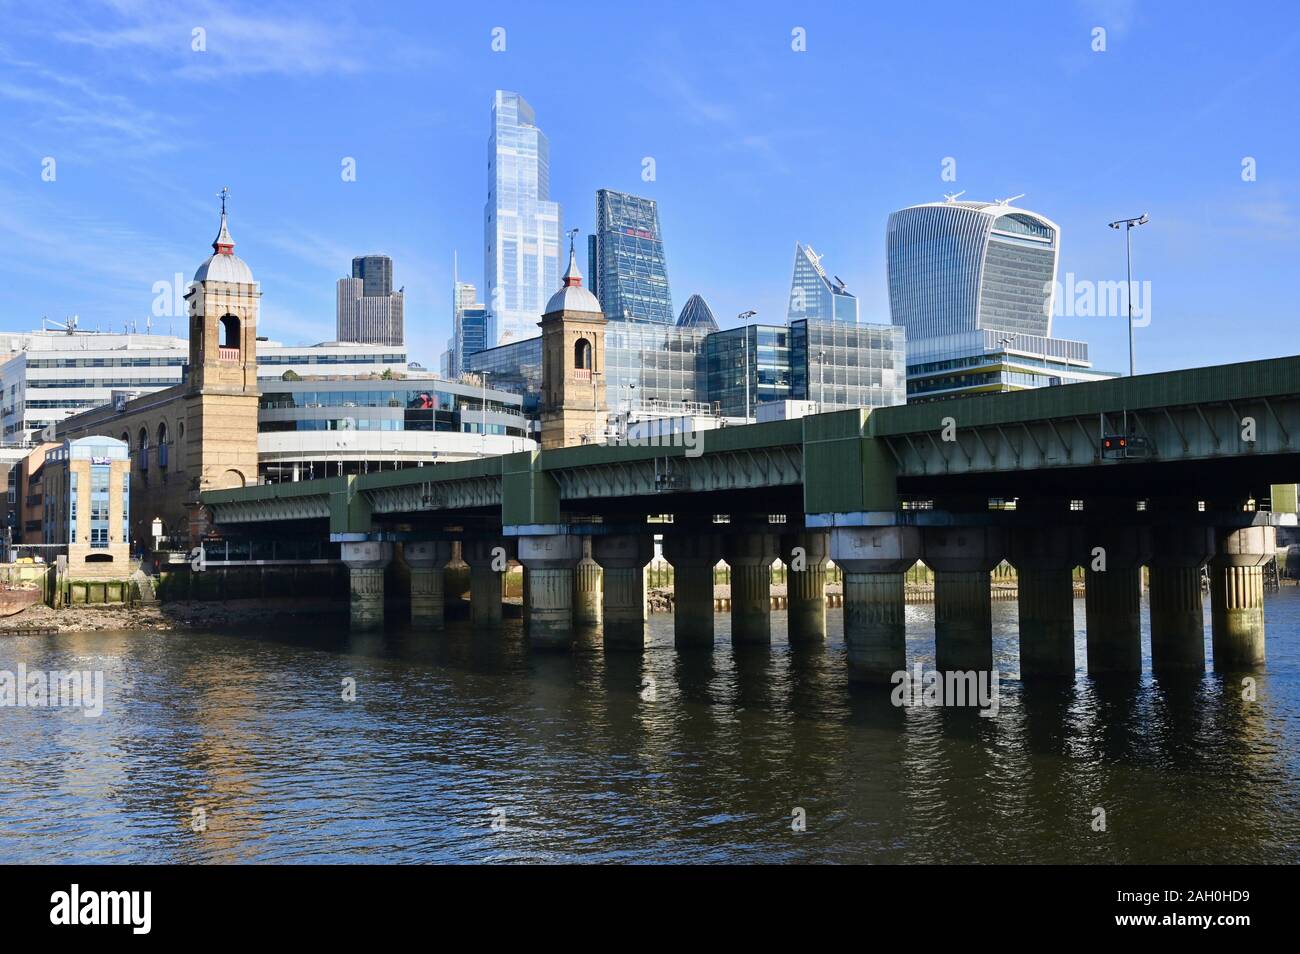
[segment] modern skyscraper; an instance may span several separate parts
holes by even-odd
[[[919,403],[975,393],[1015,391],[1106,378],[1110,374],[1092,370],[1086,342],[1051,338],[1051,318],[1060,238],[1059,227],[1041,215],[1009,206],[1010,200],[971,203],[951,197],[941,202],[923,203],[891,214],[887,228],[888,274],[892,322],[907,328],[908,402]]]
[[[719,330],[716,320],[711,310],[703,298],[697,294],[693,294],[686,302],[677,320],[677,326],[683,328],[694,328],[703,329],[711,333]]]
[[[596,231],[594,245],[589,243],[589,262],[595,279],[593,287],[608,321],[627,320],[672,325],[674,320],[661,231],[655,200],[601,188],[596,194]],[[594,262],[590,253],[594,247]]]
[[[352,277],[363,281],[362,295],[366,297],[384,297],[392,293],[392,261],[390,257],[382,255],[355,256],[352,261]]]
[[[339,279],[337,285],[336,316],[336,336],[338,341],[347,342],[401,346],[404,342],[404,290],[392,291],[392,261],[387,255],[356,256],[352,262],[352,276]]]
[[[488,150],[488,194],[484,216],[484,273],[486,285],[486,307],[493,337],[488,346],[535,336],[543,307],[560,281],[560,205],[549,200],[549,141],[537,126],[533,109],[519,93],[500,90],[495,93]]]
[[[1037,213],[1010,207],[1008,199],[991,203],[950,199],[908,207],[890,215],[887,228],[888,276],[892,322],[906,326],[909,343],[948,334],[987,330],[1046,337],[1051,335],[1052,292],[1059,252],[1059,227]]]
[[[486,307],[476,300],[477,292],[474,284],[453,279],[453,335],[449,350],[448,375],[453,378],[458,376],[467,368],[466,357],[491,346],[489,322]]]
[[[798,320],[808,320],[816,322],[835,321],[857,323],[859,319],[858,301],[838,278],[831,279],[821,265],[821,259],[811,247],[796,243],[793,274],[787,320],[791,322]]]

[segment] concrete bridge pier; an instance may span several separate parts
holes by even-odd
[[[856,683],[875,683],[888,685],[895,673],[906,669],[905,590],[904,574],[921,556],[921,533],[916,527],[886,527],[838,527],[830,530],[830,557],[844,573],[844,631],[847,650],[849,680]]]
[[[443,569],[451,558],[452,547],[449,541],[421,541],[403,543],[403,554],[410,571],[410,596],[411,620],[413,624],[441,628],[444,623],[445,602]]]
[[[524,616],[527,635],[532,646],[539,649],[569,649],[575,636],[573,602],[575,569],[582,558],[582,537],[566,534],[517,537],[519,558],[527,573],[528,584],[525,594]]]
[[[674,641],[677,648],[697,647],[712,648],[714,641],[714,570],[721,557],[721,540],[715,532],[691,526],[679,530],[675,524],[673,532],[665,533],[663,540],[663,556],[673,566],[674,596]]]
[[[1275,553],[1276,531],[1273,526],[1252,526],[1238,529],[1219,528],[1216,535],[1217,548],[1209,567],[1211,606],[1213,663],[1217,671],[1238,671],[1262,667],[1265,662],[1265,627],[1263,605],[1263,567]]]
[[[602,535],[593,539],[592,555],[603,571],[603,637],[606,648],[642,651],[644,647],[647,621],[645,567],[653,555],[653,537],[648,533]]]
[[[993,666],[992,651],[992,618],[989,574],[1001,561],[1004,550],[1004,534],[1000,528],[985,526],[932,527],[923,529],[923,558],[935,573],[935,624],[936,668],[945,671],[991,671]]]
[[[583,556],[574,570],[573,621],[576,626],[588,628],[600,625],[602,603],[603,571],[592,557],[592,537],[581,537],[583,549]]]
[[[779,545],[778,535],[772,532],[739,528],[723,536],[723,556],[730,569],[732,645],[770,645],[771,639],[771,566],[777,557]]]
[[[1085,568],[1085,595],[1087,638],[1087,666],[1089,675],[1141,673],[1141,567],[1150,560],[1150,536],[1148,528],[1136,525],[1124,526],[1092,526],[1085,531],[1081,561]],[[1136,511],[1126,519],[1136,520]]]
[[[1075,644],[1073,571],[1076,563],[1078,533],[1074,527],[1046,525],[1041,527],[1016,528],[1009,536],[1008,560],[1016,567],[1018,582],[1018,623],[1020,672],[1023,679],[1073,679],[1075,671]]]
[[[1152,553],[1149,565],[1149,594],[1152,670],[1158,673],[1194,672],[1203,673],[1205,665],[1203,608],[1201,569],[1214,553],[1215,541],[1213,528],[1183,524],[1170,526],[1157,526],[1152,529]]]
[[[385,569],[393,557],[393,543],[374,541],[343,542],[341,546],[341,559],[349,569],[350,583],[350,620],[352,631],[362,631],[382,628],[384,623],[384,581]]]
[[[824,641],[826,635],[826,598],[825,593],[828,563],[829,537],[827,531],[806,530],[781,535],[781,557],[787,568],[788,639],[791,643]]]
[[[502,621],[503,578],[515,550],[515,540],[499,537],[474,537],[464,540],[462,548],[462,557],[470,568],[470,599],[471,622],[477,626],[499,626]]]

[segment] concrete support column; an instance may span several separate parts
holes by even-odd
[[[410,591],[411,619],[413,624],[441,628],[444,623],[445,600],[443,582],[443,569],[451,557],[451,543],[446,541],[424,541],[403,543],[403,554],[410,571]]]
[[[666,533],[663,540],[663,555],[674,569],[674,640],[677,648],[696,647],[712,648],[714,641],[714,570],[721,557],[721,541],[716,534],[702,529],[698,532],[678,532]]]
[[[471,622],[477,626],[499,626],[502,620],[503,579],[515,542],[497,537],[469,538],[463,542],[462,557],[470,568],[470,584]]]
[[[1074,590],[1072,567],[1029,567],[1018,570],[1019,638],[1020,668],[1022,678],[1073,678],[1075,669]]]
[[[574,571],[573,616],[575,625],[588,628],[600,625],[601,618],[603,571],[592,557],[592,537],[582,537],[583,547],[583,557],[579,562]]]
[[[644,647],[647,617],[644,568],[653,555],[653,536],[648,533],[603,535],[593,538],[593,557],[603,571],[602,629],[605,647],[640,651]]]
[[[524,565],[528,580],[524,609],[525,626],[531,645],[539,649],[569,649],[574,640],[573,600],[575,569],[582,557],[582,537],[565,534],[518,537],[519,560]]]
[[[777,556],[779,543],[777,533],[738,529],[723,536],[723,555],[730,569],[732,638],[733,645],[751,644],[769,645],[771,640],[770,614],[771,610],[771,598],[770,589],[771,567]]]
[[[1149,569],[1149,595],[1152,668],[1156,673],[1186,671],[1201,673],[1205,668],[1203,602],[1201,569],[1214,552],[1215,542],[1213,528],[1182,524],[1156,527],[1152,529],[1152,554]]]
[[[1265,627],[1263,607],[1263,567],[1274,554],[1276,543],[1276,528],[1255,526],[1237,529],[1220,529],[1217,533],[1217,551],[1210,563],[1210,577],[1213,661],[1216,669],[1222,671],[1238,671],[1262,667],[1265,661]]]
[[[863,528],[849,527],[830,530],[830,557],[844,572],[844,629],[850,681],[860,683],[890,684],[893,674],[906,669],[905,590],[904,573],[919,559],[921,552],[921,532],[915,527],[895,527]]]
[[[783,535],[781,539],[781,557],[787,568],[788,639],[791,643],[823,641],[826,636],[826,602],[825,591],[828,565],[829,535],[826,531],[806,530]]]
[[[934,527],[923,530],[923,558],[935,573],[935,624],[936,668],[946,671],[992,671],[992,617],[989,573],[1002,559],[1005,544],[1003,530],[993,527]]]
[[[1077,528],[1048,524],[1043,526],[1016,528],[1008,537],[1008,558],[1017,570],[1018,588],[1020,672],[1022,679],[1045,678],[1073,679],[1075,670],[1074,645],[1075,641],[1073,573],[1078,547]],[[1063,502],[1054,513],[1064,513],[1069,505]],[[1052,502],[1044,500],[1037,509],[1045,511]],[[1026,501],[1025,510],[1035,510],[1034,502]]]
[[[340,556],[349,569],[350,583],[350,616],[351,628],[355,631],[378,629],[384,625],[384,572],[393,555],[392,543],[374,541],[342,542]]]
[[[1093,526],[1085,530],[1082,559],[1085,570],[1085,595],[1087,638],[1087,669],[1093,675],[1116,673],[1135,674],[1141,671],[1141,630],[1140,626],[1141,568],[1150,558],[1150,535],[1146,527],[1134,526]],[[1127,519],[1137,518],[1135,513]]]

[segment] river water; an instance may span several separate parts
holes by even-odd
[[[1259,675],[1256,701],[1243,701],[1240,680],[1204,679],[1108,685],[1079,674],[1072,686],[1022,686],[1016,678],[1015,603],[994,603],[996,663],[1004,673],[998,717],[982,719],[972,709],[893,707],[886,693],[851,692],[846,682],[841,613],[829,611],[830,638],[821,648],[793,650],[784,639],[785,613],[774,613],[772,649],[734,651],[721,614],[715,651],[682,655],[673,649],[671,615],[655,614],[645,654],[605,654],[596,642],[568,655],[530,654],[517,619],[495,634],[454,622],[441,634],[396,630],[380,635],[252,631],[238,635],[105,633],[0,638],[0,670],[102,670],[105,682],[103,715],[89,719],[76,709],[0,708],[0,860],[8,862],[827,861],[840,862],[1300,862],[1300,589],[1268,597],[1268,669]],[[932,606],[909,606],[909,661],[933,663]],[[1084,660],[1083,605],[1077,602],[1078,661]],[[355,680],[356,701],[342,699],[346,679]]]

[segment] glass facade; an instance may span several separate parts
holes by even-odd
[[[722,415],[731,416],[754,416],[757,404],[793,398],[790,360],[790,330],[787,326],[749,325],[710,334],[706,341],[706,365],[708,400],[717,404]]]
[[[671,325],[674,321],[661,229],[655,200],[610,190],[602,189],[596,193],[596,227],[595,242],[589,242],[589,264],[594,277],[593,290],[607,319]]]
[[[606,393],[609,410],[616,412],[653,401],[660,405],[713,404],[723,416],[744,417],[747,386],[751,417],[760,403],[792,399],[821,401],[827,408],[884,406],[905,403],[905,332],[900,326],[808,321],[804,320],[787,326],[757,325],[710,332],[704,328],[665,327],[613,321],[606,325]],[[472,370],[489,372],[492,387],[524,394],[524,413],[536,413],[541,386],[541,337],[482,351],[468,359]]]
[[[891,321],[905,326],[910,343],[933,337],[982,329],[1049,337],[1053,285],[1059,251],[1059,229],[1043,217],[999,203],[946,201],[915,206],[891,214],[887,228],[887,250]]]
[[[612,408],[629,407],[640,402],[655,401],[670,404],[699,401],[704,369],[704,345],[709,333],[703,329],[609,321],[606,327],[605,341],[606,391],[608,405]]]
[[[484,265],[486,305],[494,338],[489,344],[505,343],[533,336],[544,305],[560,284],[560,206],[549,200],[549,141],[537,126],[533,109],[519,93],[498,90],[495,94],[488,150],[488,195],[484,215]]]
[[[522,396],[524,414],[536,414],[539,408],[542,373],[542,340],[540,334],[536,336],[481,351],[466,357],[467,371],[474,373],[486,373],[488,382],[493,389],[512,392]]]
[[[975,393],[1001,392],[1099,380],[1115,375],[1091,369],[1087,343],[1039,336],[1001,334],[994,331],[978,331],[929,339],[909,345],[907,374],[909,403],[920,403]]]
[[[787,321],[808,320],[817,322],[832,321],[855,323],[859,320],[858,301],[839,280],[832,281],[821,265],[821,259],[812,248],[796,242],[795,257]]]
[[[797,321],[790,324],[791,391],[796,399],[815,401],[823,411],[859,407],[871,408],[904,404],[906,400],[906,330],[897,325],[852,324],[836,321],[821,322]]]
[[[327,388],[322,382],[268,382],[259,400],[259,432],[270,433],[324,431],[423,431],[483,433],[484,398],[481,389],[435,379],[425,382],[387,382],[338,382],[332,382]],[[507,399],[493,384],[487,391],[487,433],[524,436],[525,424],[518,401]]]

